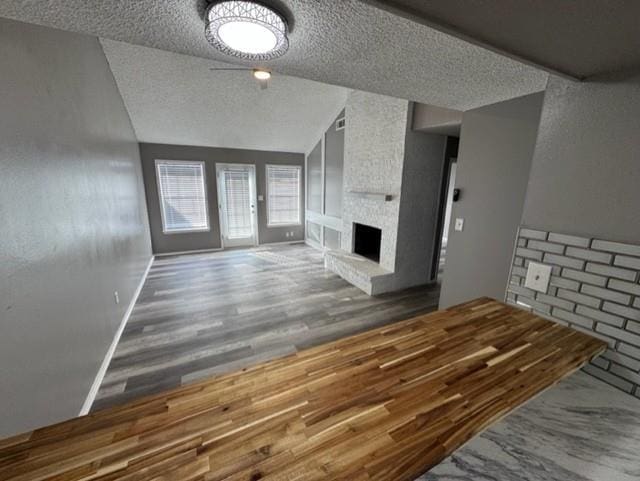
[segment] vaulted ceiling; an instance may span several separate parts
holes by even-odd
[[[235,67],[228,64],[110,40],[102,39],[102,45],[123,98],[139,141],[144,142],[295,152],[308,152],[344,106],[348,89],[283,75],[273,75],[266,90],[262,90],[250,71],[224,70],[211,71],[215,67]]]
[[[292,24],[289,53],[264,65],[279,73],[460,110],[464,110],[545,89],[547,75],[544,71],[459,39],[419,22],[394,14],[358,0],[265,0],[280,7]],[[205,0],[138,0],[134,1],[74,0],[3,0],[0,4],[0,16],[49,26],[217,61],[238,62],[212,49],[204,37],[203,9],[206,4]],[[148,89],[156,89],[153,84],[147,83]]]

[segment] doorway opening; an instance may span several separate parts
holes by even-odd
[[[458,137],[448,136],[445,150],[442,182],[440,192],[440,197],[438,218],[436,228],[436,239],[432,263],[432,279],[441,282],[445,269],[449,230],[453,211],[454,197],[454,192],[456,183],[457,163],[459,141]]]

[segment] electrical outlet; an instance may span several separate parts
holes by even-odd
[[[456,218],[455,221],[455,231],[463,231],[464,225],[464,219],[462,218]]]
[[[114,291],[114,299],[116,304],[119,304],[120,300],[119,299],[119,295],[118,291]]]
[[[551,265],[539,264],[531,261],[528,266],[524,286],[533,290],[544,293],[547,292],[551,274]]]

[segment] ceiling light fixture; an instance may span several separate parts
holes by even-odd
[[[271,74],[269,71],[256,69],[257,70],[253,70],[253,76],[258,80],[268,80],[271,78]]]
[[[284,54],[288,49],[287,24],[284,18],[272,9],[254,1],[231,0],[214,3],[208,9],[206,15],[206,27],[205,34],[210,44],[225,54],[248,60],[271,60]]]

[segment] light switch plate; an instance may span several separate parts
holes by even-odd
[[[264,196],[262,195],[258,195],[258,201],[264,201]]]
[[[541,264],[533,262],[530,262],[528,266],[524,286],[533,290],[544,293],[547,293],[552,269],[550,265]]]
[[[464,225],[464,219],[462,218],[456,218],[455,221],[455,231],[463,231]]]

